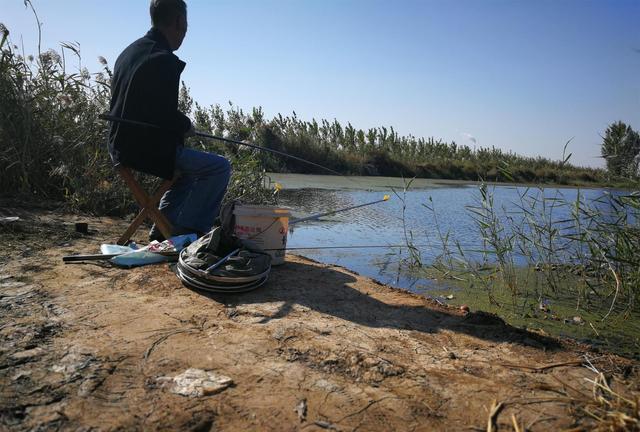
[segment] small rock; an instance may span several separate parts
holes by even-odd
[[[300,422],[304,422],[306,420],[307,410],[307,403],[306,399],[302,399],[295,408],[293,411],[297,413],[299,420],[300,418]]]
[[[450,300],[454,299],[454,295],[452,294],[448,294],[450,295],[446,295],[445,298],[449,300]]]
[[[85,369],[91,364],[95,362],[95,358],[90,354],[82,351],[82,348],[75,347],[59,361],[59,363],[51,367],[51,371],[62,374],[66,381],[71,381],[81,376],[81,371]]]
[[[332,430],[336,430],[335,425],[334,427],[332,423],[329,422],[319,420],[314,422],[315,425],[321,428],[326,429]]]
[[[329,355],[321,362],[324,366],[325,365],[337,364],[339,361],[338,357],[334,355]]]
[[[14,281],[8,280],[10,281],[0,282],[0,301],[7,303],[19,302],[23,300],[31,297],[36,294],[37,288],[35,285],[29,285],[23,282]]]
[[[7,281],[9,282],[4,282],[0,283],[0,289],[4,290],[8,288],[18,288],[22,287],[26,285],[26,283],[18,281]],[[9,279],[11,278],[6,278]]]
[[[337,385],[325,379],[318,379],[314,384],[315,387],[319,388],[328,392],[330,392],[337,391],[340,387]]]
[[[173,393],[185,396],[195,397],[199,397],[216,394],[224,390],[233,384],[233,380],[229,377],[217,374],[214,372],[191,368],[181,374],[172,378],[168,377],[160,377],[158,381],[173,381],[173,385],[169,390]]]
[[[77,393],[79,397],[86,397],[92,393],[100,384],[100,379],[96,376],[91,376],[83,381],[82,382]]]
[[[30,406],[26,408],[26,413],[29,418],[36,420],[39,425],[48,425],[40,428],[33,428],[29,430],[44,430],[48,427],[52,427],[52,424],[60,421],[66,419],[66,417],[64,413],[67,402],[62,400],[61,402],[51,403],[42,405]]]
[[[17,381],[21,379],[21,378],[28,377],[31,375],[31,371],[20,371],[13,375],[11,379],[13,381]]]
[[[77,284],[78,287],[99,286],[103,283],[107,283],[113,279],[109,278],[103,277],[105,278],[91,278],[88,280]]]
[[[32,349],[15,353],[10,356],[14,360],[24,360],[33,358],[42,355],[45,351],[41,348],[37,347]]]
[[[278,327],[273,331],[272,336],[275,339],[279,341],[281,340],[285,337],[286,331],[287,329],[284,327]]]
[[[580,325],[584,325],[584,323],[585,323],[583,318],[579,316],[574,316],[573,318],[573,322],[576,324]]]
[[[404,372],[404,368],[397,366],[383,360],[378,366],[378,370],[383,376],[388,377],[402,375]]]

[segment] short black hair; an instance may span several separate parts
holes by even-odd
[[[151,0],[150,5],[150,15],[153,27],[156,27],[160,25],[168,25],[177,17],[182,15],[186,17],[187,13],[187,6],[184,0]]]

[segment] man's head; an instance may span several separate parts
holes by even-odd
[[[150,14],[153,28],[154,27],[161,31],[167,39],[172,50],[176,50],[180,47],[187,32],[187,7],[184,0],[151,0],[150,7]]]

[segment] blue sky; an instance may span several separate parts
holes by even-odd
[[[393,126],[399,133],[440,138],[474,146],[467,134],[474,136],[479,146],[494,146],[524,154],[560,158],[564,143],[571,138],[572,161],[578,165],[603,166],[599,154],[600,136],[611,122],[621,120],[640,130],[640,1],[532,1],[493,1],[264,0],[190,0],[189,4],[189,32],[182,48],[176,54],[188,63],[183,77],[196,101],[206,105],[231,101],[245,109],[261,105],[268,116],[295,112],[303,119],[335,118],[358,128]],[[149,28],[148,0],[32,0],[43,24],[43,47],[57,47],[60,41],[78,41],[81,47],[84,65],[94,72],[100,69],[96,56],[103,55],[112,65],[120,51]],[[0,0],[0,19],[11,31],[14,44],[22,37],[27,54],[37,52],[34,18],[21,0]]]

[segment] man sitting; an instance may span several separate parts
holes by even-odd
[[[187,32],[187,6],[183,0],[152,0],[150,6],[152,28],[146,35],[129,45],[119,56],[115,64],[111,87],[112,93],[110,112],[112,116],[156,125],[161,128],[134,126],[121,123],[112,123],[109,134],[109,151],[113,161],[136,170],[166,179],[172,179],[177,172],[178,178],[161,199],[159,208],[173,226],[174,235],[194,232],[202,235],[210,230],[217,215],[229,181],[231,170],[229,161],[221,156],[184,148],[184,137],[193,135],[194,129],[189,118],[177,110],[180,76],[186,64],[173,54],[181,45]],[[162,234],[154,226],[150,233],[150,240],[163,240]]]

